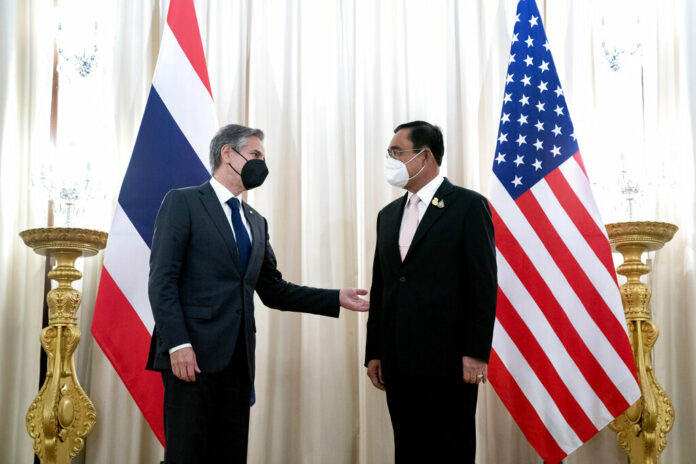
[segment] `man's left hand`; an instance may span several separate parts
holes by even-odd
[[[466,356],[462,356],[463,374],[463,380],[467,383],[475,384],[487,382],[487,363],[478,359]]]
[[[368,294],[368,291],[363,289],[341,289],[339,293],[339,302],[340,306],[353,311],[361,312],[365,312],[369,310],[369,302],[360,297]]]

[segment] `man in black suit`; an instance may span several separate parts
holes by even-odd
[[[476,192],[455,186],[438,173],[445,150],[440,128],[423,121],[415,121],[397,127],[387,152],[385,175],[389,184],[406,189],[407,193],[381,210],[377,220],[377,239],[370,296],[371,310],[367,325],[366,360],[367,373],[376,388],[385,390],[394,432],[396,462],[450,462],[473,463],[475,455],[475,417],[478,383],[485,382],[495,316],[497,284],[494,233],[488,201]]]
[[[220,130],[210,143],[210,156],[213,178],[201,186],[172,190],[165,196],[157,216],[150,257],[149,297],[156,324],[152,339],[147,368],[162,372],[165,390],[164,419],[167,463],[246,463],[251,392],[255,373],[255,324],[253,295],[255,290],[265,305],[278,309],[338,317],[339,305],[355,311],[367,311],[369,304],[358,296],[368,294],[365,290],[327,290],[298,286],[283,280],[276,266],[276,258],[269,242],[268,226],[264,217],[240,199],[242,192],[261,185],[267,174],[262,131],[237,125],[227,125]]]

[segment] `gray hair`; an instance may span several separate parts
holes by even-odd
[[[221,128],[212,139],[210,143],[210,163],[213,173],[221,165],[221,150],[224,145],[229,145],[239,153],[245,145],[249,137],[256,137],[263,142],[264,134],[260,129],[256,129],[234,124],[230,124]]]

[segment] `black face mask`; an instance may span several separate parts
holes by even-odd
[[[262,185],[269,172],[266,164],[264,160],[254,159],[249,160],[235,150],[236,153],[247,161],[242,169],[241,173],[239,172],[229,163],[228,164],[241,178],[243,184],[246,190],[250,190],[259,186]]]

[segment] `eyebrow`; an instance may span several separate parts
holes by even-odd
[[[396,149],[400,149],[401,147],[397,145],[393,145],[388,148],[392,150]]]

